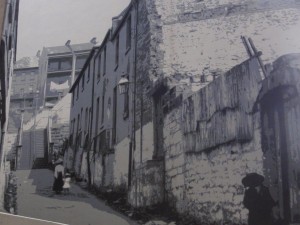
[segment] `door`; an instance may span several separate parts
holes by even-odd
[[[264,157],[264,167],[265,183],[270,189],[271,194],[275,201],[278,201],[279,205],[274,210],[276,217],[284,219],[288,223],[293,223],[300,222],[300,200],[300,167],[300,161],[299,157],[300,145],[300,99],[294,95],[290,94],[291,92],[288,87],[281,87],[269,92],[261,101],[262,142],[262,146]]]

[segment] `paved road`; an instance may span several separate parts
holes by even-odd
[[[136,223],[108,207],[103,202],[74,184],[73,183],[69,195],[54,195],[52,191],[53,176],[52,171],[45,169],[41,169],[39,170],[21,170],[16,172],[16,176],[18,177],[18,194],[17,198],[18,208],[18,214],[24,216],[32,217],[47,220],[74,225],[136,225]]]

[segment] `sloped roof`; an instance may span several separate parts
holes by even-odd
[[[56,46],[52,47],[45,47],[45,49],[48,53],[49,54],[59,54],[63,53],[70,52],[69,48],[65,46]],[[93,45],[92,43],[84,43],[80,44],[72,44],[71,46],[75,53],[76,52],[83,51],[87,51],[92,49]]]
[[[39,57],[35,56],[31,56],[33,57],[24,57],[19,60],[15,63],[14,69],[20,69],[27,68],[38,67],[39,63]]]

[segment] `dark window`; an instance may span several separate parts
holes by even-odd
[[[9,23],[12,23],[13,14],[12,3],[9,5],[9,11],[8,15]]]
[[[118,66],[119,60],[119,34],[116,38],[115,51],[115,65]]]
[[[78,70],[82,69],[87,59],[87,56],[77,56],[76,59],[76,67],[75,65],[76,70]]]
[[[129,17],[127,21],[126,28],[127,31],[126,36],[126,49],[132,48],[131,47],[131,35],[132,37],[131,30],[131,17]]]
[[[85,74],[82,76],[82,92],[84,90],[84,86]]]
[[[73,130],[72,134],[74,134],[75,130],[76,118],[74,118],[73,123]]]
[[[49,60],[48,67],[48,71],[51,71],[49,72],[54,71],[60,70],[59,69],[59,61],[55,60]]]
[[[60,63],[60,70],[71,70],[72,68],[72,59],[70,58],[65,58],[61,60]]]
[[[128,118],[129,114],[129,92],[127,91],[124,95],[124,104],[123,117],[124,119]]]
[[[77,99],[76,97],[77,101],[79,97],[79,85],[77,85]]]
[[[101,123],[105,122],[104,121],[104,105],[105,97],[103,94],[102,98],[102,102],[101,115]]]
[[[88,107],[86,108],[85,117],[85,131],[88,132],[88,113],[89,115]]]
[[[112,137],[112,143],[115,144],[116,142],[116,131],[117,115],[117,87],[114,88],[113,101],[113,122]]]
[[[78,134],[80,123],[80,114],[78,114],[77,128],[77,134]]]
[[[62,70],[71,70],[72,68],[72,58],[55,58],[53,59],[49,59],[48,64],[48,71],[50,72]]]
[[[96,73],[96,64],[97,58],[94,58],[93,63],[93,79],[95,77]],[[99,78],[98,75],[97,77]]]
[[[81,108],[81,112],[80,116],[81,120],[80,121],[80,131],[82,129],[82,125],[83,115],[83,108]]]
[[[103,77],[105,75],[106,71],[106,56],[107,58],[106,53],[106,45],[104,48],[104,54],[103,52],[104,57],[103,68]]]
[[[90,63],[88,67],[87,81],[87,83],[90,79],[90,71],[91,73],[90,68]]]
[[[95,153],[97,151],[96,146],[97,148],[98,138],[99,140],[98,135],[98,126],[99,120],[98,122],[99,118],[99,114],[100,100],[101,99],[97,98],[96,113],[96,117],[95,132],[95,137],[96,137],[94,141],[95,142],[94,145],[94,151]]]
[[[98,67],[97,78],[100,79],[101,75],[101,54],[99,54],[98,61]]]

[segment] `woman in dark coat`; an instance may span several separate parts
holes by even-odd
[[[55,162],[55,165],[56,163],[54,174],[54,178],[53,191],[57,192],[55,193],[58,194],[63,190],[64,181],[63,183],[64,172],[63,161],[60,159]]]
[[[248,221],[248,225],[272,225],[272,208],[276,205],[270,193],[268,188],[263,185],[264,177],[256,173],[251,173],[246,176],[242,181],[243,185],[249,188],[245,192],[243,204],[249,211]]]

